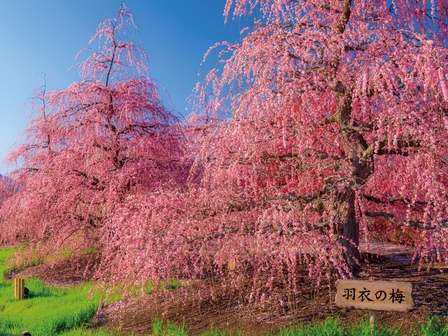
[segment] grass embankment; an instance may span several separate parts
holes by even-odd
[[[42,282],[36,279],[26,279],[26,286],[30,291],[27,300],[15,300],[13,296],[13,281],[5,281],[6,265],[7,258],[13,255],[14,249],[0,249],[0,336],[11,334],[20,334],[26,330],[30,332],[32,336],[62,335],[66,336],[91,335],[119,335],[121,334],[103,330],[87,330],[89,324],[98,307],[99,301],[98,297],[89,298],[92,284],[66,289],[53,288],[44,286]],[[323,322],[304,325],[282,329],[276,336],[308,336],[312,335],[321,336],[370,336],[379,335],[383,336],[394,335],[399,336],[403,335],[399,325],[396,329],[387,329],[378,324],[372,332],[369,322],[364,321],[356,325],[345,326],[337,319],[329,318]],[[432,317],[425,326],[420,326],[420,336],[448,336],[448,322],[446,318],[441,318]],[[152,327],[153,335],[164,336],[189,336],[184,325],[180,327],[173,324],[156,319]],[[212,336],[243,335],[238,333],[231,334],[213,329],[202,336]],[[177,289],[181,283],[173,281],[168,284],[170,289]],[[146,292],[152,292],[150,285]]]
[[[88,297],[92,284],[82,286],[69,289],[52,288],[44,286],[42,282],[36,279],[27,279],[25,285],[30,290],[27,299],[23,300],[18,300],[14,299],[13,281],[5,281],[4,276],[6,272],[6,260],[13,255],[16,250],[10,249],[0,249],[0,333],[20,334],[26,330],[30,332],[32,336],[65,335],[82,335],[83,327],[88,324],[95,313],[97,309],[99,302],[98,298],[89,299]]]

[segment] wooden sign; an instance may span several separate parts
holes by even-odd
[[[408,282],[384,281],[350,280],[337,280],[336,284],[337,294],[336,292],[335,302],[338,307],[351,307],[359,309],[397,311],[407,311],[413,309],[412,290],[412,284]]]

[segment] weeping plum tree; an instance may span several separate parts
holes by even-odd
[[[109,233],[104,231],[103,224],[113,213],[115,207],[131,194],[165,189],[179,182],[183,174],[179,160],[182,150],[181,139],[176,117],[162,105],[156,86],[148,76],[146,53],[133,39],[136,28],[132,15],[123,2],[116,18],[109,19],[100,24],[89,44],[98,43],[98,48],[79,64],[81,81],[73,83],[66,90],[47,92],[40,90],[34,104],[34,115],[25,134],[25,141],[10,154],[9,161],[20,163],[20,168],[13,174],[22,185],[21,189],[4,203],[0,213],[1,223],[0,242],[30,241],[41,248],[41,252],[70,250],[78,253],[84,249],[101,248],[103,236]]]
[[[447,262],[448,233],[447,224],[448,113],[447,68],[448,9],[442,0],[414,4],[404,0],[385,1],[355,1],[227,0],[225,16],[234,8],[235,16],[253,12],[258,19],[253,27],[245,30],[240,44],[221,43],[221,66],[211,71],[199,87],[199,112],[191,116],[186,132],[190,154],[194,160],[188,181],[180,188],[127,198],[107,223],[111,234],[106,236],[103,280],[109,283],[144,283],[149,279],[221,277],[221,289],[236,288],[246,299],[275,300],[281,304],[299,292],[301,284],[300,264],[306,264],[310,275],[319,282],[325,275],[349,276],[360,272],[360,236],[368,240],[373,220],[382,219],[397,227],[415,230],[416,253],[428,259]],[[124,218],[133,225],[128,227],[121,225]],[[218,287],[214,280],[212,291]]]
[[[198,147],[197,165],[203,172],[203,217],[213,223],[217,260],[235,262],[235,272],[252,272],[253,283],[261,296],[280,279],[291,288],[297,287],[296,264],[308,263],[310,275],[318,278],[329,269],[336,269],[341,276],[360,272],[360,236],[369,240],[372,221],[380,218],[397,227],[415,229],[417,253],[427,259],[448,262],[448,97],[447,80],[448,58],[448,7],[446,1],[369,0],[305,1],[285,0],[226,0],[225,17],[252,14],[256,17],[255,24],[244,31],[240,44],[219,43],[221,67],[210,71],[199,89],[203,109],[192,117],[192,128],[203,147]]]

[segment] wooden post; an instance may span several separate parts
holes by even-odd
[[[372,334],[374,331],[375,325],[377,318],[377,312],[372,310],[369,313],[369,317],[371,332]]]
[[[372,310],[370,310],[369,313],[369,319],[370,323],[371,335],[374,331],[375,325],[377,317],[377,315],[376,311]],[[375,278],[373,277],[369,277],[369,281],[371,282],[375,281]]]
[[[25,284],[24,279],[16,278],[14,280],[14,295],[15,299],[22,300],[24,299],[25,293]]]
[[[235,258],[231,258],[228,263],[228,268],[230,271],[234,271],[236,267],[236,260]]]

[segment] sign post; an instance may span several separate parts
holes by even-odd
[[[386,281],[349,280],[337,280],[336,284],[337,294],[336,292],[335,302],[338,307],[353,308],[371,310],[400,311],[408,311],[413,309],[412,290],[412,284],[408,282]]]
[[[412,284],[408,282],[384,281],[374,281],[373,277],[368,280],[337,280],[336,285],[337,292],[335,302],[338,307],[350,307],[360,309],[365,309],[370,310],[369,317],[371,328],[371,332],[373,332],[376,319],[376,310],[397,311],[408,311],[413,309],[412,290]]]

